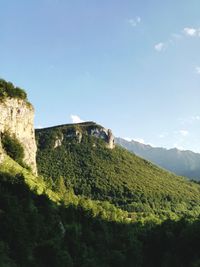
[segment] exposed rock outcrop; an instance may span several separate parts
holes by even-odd
[[[63,135],[60,137],[57,136],[55,141],[54,148],[54,149],[61,146],[64,139],[64,136]]]
[[[62,144],[65,140],[68,142],[75,141],[80,144],[82,141],[84,136],[90,136],[104,140],[105,142],[106,147],[110,149],[114,149],[115,146],[114,137],[111,130],[105,128],[100,125],[99,125],[94,122],[83,122],[85,123],[73,124],[69,124],[56,126],[43,129],[39,129],[35,131],[38,135],[39,136],[44,134],[42,133],[50,133],[54,139],[53,143],[54,145],[53,147],[54,149],[62,145]],[[96,145],[94,140],[94,144],[93,147],[97,146]],[[38,139],[43,140],[41,137]]]
[[[4,155],[1,143],[0,141],[0,165],[2,163],[4,159]]]
[[[78,130],[76,130],[76,136],[78,143],[81,143],[82,139],[82,132]]]
[[[115,139],[113,134],[111,130],[109,128],[108,130],[108,148],[113,149],[115,146]]]
[[[91,133],[90,133],[91,135],[96,137],[99,138],[103,139],[107,144],[107,148],[112,149],[115,147],[114,140],[114,135],[113,135],[111,130],[109,129],[103,128],[105,127],[99,127],[98,125],[98,127],[91,129]]]
[[[34,109],[31,104],[30,104],[25,100],[14,98],[7,98],[0,101],[0,133],[8,132],[9,134],[13,135],[17,138],[24,148],[24,161],[27,165],[31,167],[32,171],[37,175],[36,158],[36,151],[37,149],[35,140],[34,121]],[[0,151],[0,159],[3,154]]]

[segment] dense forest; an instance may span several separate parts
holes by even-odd
[[[97,266],[101,267],[116,266],[155,267],[196,267],[200,266],[200,253],[199,249],[200,239],[200,223],[198,219],[184,218],[178,221],[167,220],[161,224],[156,224],[150,221],[143,224],[139,222],[129,223],[116,222],[115,220],[103,220],[101,216],[94,216],[89,209],[83,207],[81,203],[78,205],[60,203],[59,205],[51,201],[45,194],[39,195],[32,191],[25,182],[22,174],[12,175],[1,171],[0,178],[0,214],[1,218],[0,237],[0,266],[5,267],[59,267],[92,267]]]
[[[174,175],[157,167],[149,162],[134,155],[124,149],[117,147],[112,150],[105,148],[105,141],[83,134],[82,142],[80,144],[75,137],[64,137],[61,146],[55,148],[54,145],[59,136],[66,136],[65,127],[55,127],[53,128],[37,130],[36,135],[38,146],[37,162],[39,173],[53,184],[59,177],[63,177],[66,186],[72,188],[76,195],[81,195],[95,200],[108,201],[118,207],[129,212],[130,216],[143,218],[147,216],[155,217],[161,219],[174,218],[178,218],[186,214],[193,216],[200,214],[200,201],[199,196],[200,190],[200,186],[185,179]]]

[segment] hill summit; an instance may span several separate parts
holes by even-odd
[[[46,137],[51,135],[51,138],[48,140],[51,142],[52,148],[55,148],[61,146],[64,140],[71,141],[69,140],[77,141],[77,143],[81,143],[84,135],[98,138],[104,140],[107,148],[112,149],[115,147],[114,140],[114,136],[111,130],[107,129],[96,123],[92,121],[88,121],[90,122],[86,122],[74,124],[68,124],[51,127],[36,130],[38,137],[42,135]],[[40,147],[44,147],[46,145],[50,145],[46,139],[44,144],[43,140],[45,139],[45,138],[39,139],[39,145]],[[95,146],[95,141],[93,145]]]

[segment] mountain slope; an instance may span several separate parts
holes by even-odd
[[[23,163],[23,153],[25,148],[16,137],[20,136],[20,131],[16,131],[16,136],[8,132],[1,136],[0,149],[0,267],[103,267],[169,267],[198,267],[200,262],[199,242],[200,225],[199,221],[200,209],[199,196],[200,186],[162,170],[148,162],[135,156],[123,149],[114,146],[112,132],[94,123],[90,122],[84,124],[60,126],[37,131],[38,155],[37,159],[40,170],[46,177],[36,176],[31,172],[31,167]],[[5,90],[0,90],[7,97],[16,96],[12,91],[15,87],[8,85]],[[130,211],[121,210],[117,205]]]
[[[184,176],[198,181],[200,180],[200,154],[189,151],[182,151],[175,148],[173,149],[156,148],[149,145],[142,144],[133,140],[132,141],[128,141],[121,138],[115,138],[116,143],[139,156],[150,161],[155,164],[178,175]]]
[[[108,210],[101,210],[101,214],[97,215],[90,211],[97,210],[97,206],[93,206],[92,201],[87,202],[83,198],[78,206],[72,202],[67,205],[59,205],[52,201],[48,198],[47,185],[42,181],[21,167],[16,163],[8,158],[0,166],[0,266],[5,267],[78,267],[120,267],[124,266],[131,267],[181,267],[190,267],[199,266],[200,253],[199,252],[199,244],[200,224],[198,220],[196,221],[183,219],[179,221],[167,221],[159,225],[152,222],[143,224],[139,223],[121,223],[114,218],[111,221],[103,220],[101,215]],[[31,191],[29,186],[30,180],[33,187],[39,189],[44,194],[38,195],[37,191]],[[58,192],[51,192],[58,196]],[[114,210],[115,215],[117,210]]]
[[[200,200],[199,201],[200,186],[185,180],[159,168],[151,163],[132,154],[124,149],[117,147],[112,150],[106,148],[104,140],[90,135],[84,130],[83,124],[71,126],[70,127],[78,127],[82,134],[82,139],[80,143],[75,136],[70,136],[67,134],[69,125],[36,130],[36,135],[38,147],[37,161],[39,173],[46,177],[51,177],[54,183],[58,177],[63,176],[67,186],[73,188],[76,194],[81,195],[98,200],[106,200],[130,212],[151,213],[157,214],[162,217],[171,214],[182,214],[199,212],[199,208]],[[55,147],[55,143],[61,135],[63,140],[58,147]],[[97,127],[94,123],[92,127]]]

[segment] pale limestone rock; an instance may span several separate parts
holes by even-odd
[[[15,136],[23,146],[25,155],[24,160],[25,163],[32,168],[32,171],[37,175],[36,158],[36,151],[37,149],[35,140],[34,121],[34,109],[32,105],[23,100],[14,98],[7,98],[0,102],[0,133],[4,133],[6,131]]]
[[[110,129],[95,127],[97,128],[91,129],[91,133],[90,134],[95,137],[103,139],[107,144],[107,148],[112,149],[114,149],[115,146],[114,141],[114,135],[113,135],[111,130]]]
[[[0,165],[2,163],[4,159],[4,155],[1,143],[0,141]]]
[[[115,139],[113,134],[111,130],[109,128],[107,131],[108,141],[108,145],[106,146],[110,149],[114,149],[115,147]]]
[[[76,134],[75,132],[79,145],[81,143],[82,139],[82,133],[80,131],[76,130]]]
[[[57,137],[55,141],[54,148],[54,149],[58,147],[62,146],[62,143],[64,139],[64,138],[63,134],[61,137]]]

